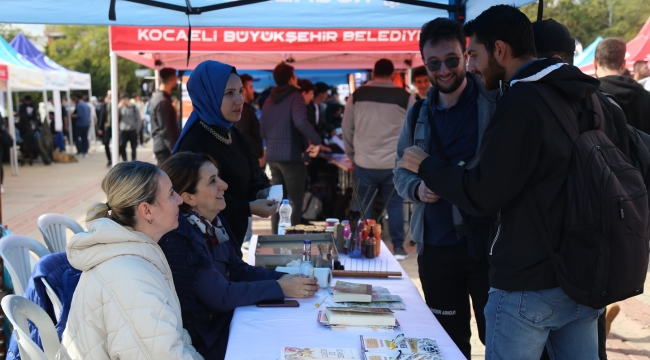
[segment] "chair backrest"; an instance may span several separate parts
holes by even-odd
[[[58,296],[54,290],[47,281],[44,277],[40,279],[44,285],[45,286],[48,297],[52,303],[53,307],[54,314],[58,321],[60,318],[62,305],[61,301]]]
[[[5,315],[9,321],[13,324],[22,360],[55,360],[57,353],[61,346],[59,339],[52,321],[45,311],[31,301],[21,296],[9,295],[2,299],[1,305]],[[27,318],[38,328],[43,346],[43,351],[31,338]]]
[[[23,295],[25,287],[31,275],[33,267],[32,265],[30,251],[35,253],[39,258],[51,253],[47,248],[35,239],[22,235],[13,234],[0,239],[0,255],[3,259],[6,267],[11,277],[16,295]]]
[[[67,242],[66,229],[70,229],[75,234],[82,232],[85,230],[73,219],[67,216],[59,214],[43,214],[38,219],[38,227],[43,235],[45,242],[52,253],[61,252],[65,252]]]

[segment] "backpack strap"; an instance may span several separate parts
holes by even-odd
[[[569,105],[566,99],[561,96],[558,92],[546,85],[539,83],[526,83],[536,91],[547,104],[555,116],[572,140],[575,143],[580,135],[577,115]],[[588,106],[595,114],[599,118],[596,126],[594,127],[603,132],[604,132],[604,114],[601,106],[596,94],[594,93],[588,97],[590,106]]]
[[[415,130],[420,111],[421,108],[424,102],[424,99],[415,102],[411,110],[411,115],[410,122],[411,132],[413,139],[413,143],[415,143]]]

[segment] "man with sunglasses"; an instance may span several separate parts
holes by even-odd
[[[445,199],[432,192],[417,174],[397,166],[394,170],[394,181],[399,194],[415,204],[411,224],[412,239],[417,243],[419,275],[427,304],[448,334],[467,358],[471,358],[470,301],[471,296],[481,342],[485,343],[485,318],[483,314],[489,288],[488,279],[487,250],[491,224],[489,218],[470,218]],[[442,159],[452,165],[470,162],[475,155],[483,134],[496,107],[495,94],[485,90],[479,77],[467,72],[467,58],[465,54],[465,37],[460,23],[451,19],[439,18],[423,25],[420,38],[420,49],[432,86],[425,98],[412,107],[403,126],[397,149],[397,158],[402,158],[404,149],[416,145],[427,153]]]

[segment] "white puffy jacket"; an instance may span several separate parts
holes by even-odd
[[[155,242],[143,233],[132,231],[105,217],[87,223],[89,232],[77,234],[71,239],[66,249],[68,259],[72,266],[83,271],[73,297],[72,304],[62,342],[62,348],[59,354],[59,359],[89,360],[114,359],[129,360],[204,359],[193,347],[189,336],[182,326],[180,305],[173,283],[171,271],[163,252]]]

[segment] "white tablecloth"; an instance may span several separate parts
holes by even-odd
[[[425,303],[415,286],[386,246],[382,243],[381,255],[376,259],[383,260],[389,271],[401,271],[404,275],[400,278],[377,279],[371,278],[333,278],[333,284],[338,279],[346,281],[368,283],[374,286],[382,286],[388,288],[392,294],[401,296],[406,306],[406,311],[395,311],[395,316],[401,325],[392,332],[369,332],[329,330],[317,322],[318,310],[324,310],[324,305],[318,309],[313,306],[328,294],[323,288],[313,297],[308,299],[298,299],[300,308],[259,308],[255,306],[240,307],[235,310],[231,325],[226,360],[276,360],[280,358],[280,351],[282,346],[311,347],[335,347],[360,349],[359,335],[366,334],[378,336],[395,336],[403,332],[408,337],[428,337],[437,341],[445,360],[466,359],[438,322]],[[254,249],[257,243],[257,236],[252,236],[248,261],[252,265],[255,261]],[[349,260],[367,263],[372,260],[357,260]],[[347,257],[343,255],[340,260],[344,262]]]

